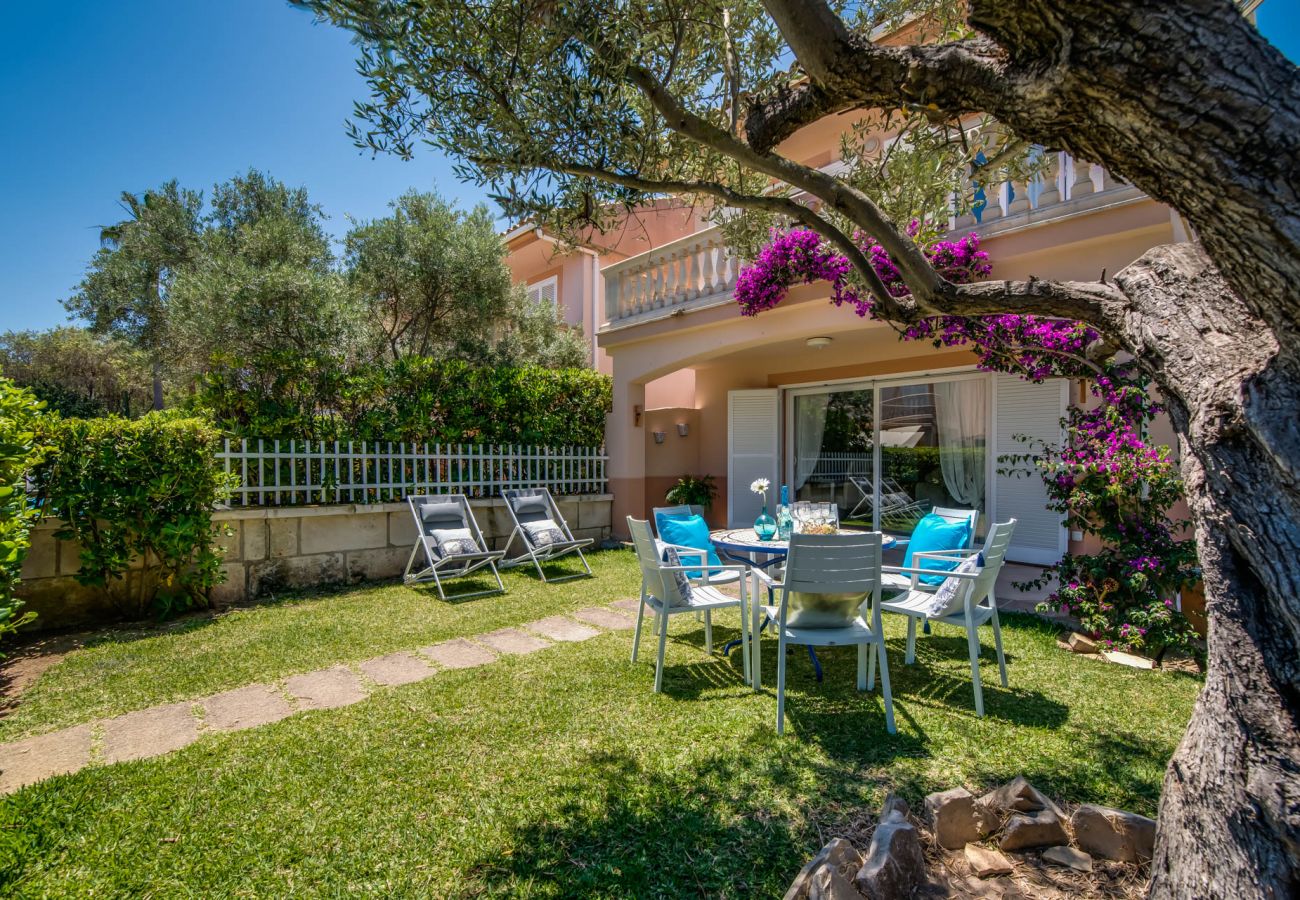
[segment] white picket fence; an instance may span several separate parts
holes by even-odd
[[[513,488],[546,487],[556,494],[606,493],[606,456],[603,448],[585,447],[554,448],[522,445],[420,444],[399,442],[226,439],[218,457],[225,470],[239,475],[240,483],[228,502],[232,506],[298,505],[324,503],[380,503],[398,501],[413,493],[463,493],[472,497],[488,497]]]

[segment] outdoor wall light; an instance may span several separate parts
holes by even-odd
[[[832,338],[823,336],[808,338],[805,344],[810,348],[817,350],[823,349],[832,343]]]
[[[666,432],[662,431],[654,431],[652,433],[656,444],[662,444],[666,437]]]
[[[676,424],[677,431],[680,437],[687,437],[689,433],[689,423],[681,422]]]

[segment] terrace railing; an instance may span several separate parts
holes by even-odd
[[[713,226],[604,268],[606,315],[610,325],[623,324],[625,320],[653,318],[656,314],[667,315],[689,304],[693,308],[726,301],[733,292],[740,265],[732,249],[725,244],[719,227]]]
[[[228,502],[232,506],[278,506],[335,503],[371,504],[400,501],[411,493],[457,492],[473,497],[490,497],[512,488],[546,487],[556,494],[606,493],[607,456],[603,448],[506,445],[440,444],[365,441],[319,441],[242,438],[226,440],[217,455],[225,471],[239,475],[240,483]]]

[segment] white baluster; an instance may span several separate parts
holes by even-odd
[[[715,275],[714,260],[715,241],[711,238],[706,241],[702,256],[701,293],[706,295],[713,292]]]
[[[1062,200],[1058,184],[1059,180],[1059,161],[1061,154],[1055,153],[1046,156],[1046,163],[1039,176],[1042,187],[1038,195],[1035,208],[1043,208],[1057,204]]]
[[[1007,216],[1012,216],[1028,211],[1031,206],[1027,182],[1019,179],[1010,182],[1014,195],[1007,210]]]
[[[665,272],[665,280],[666,288],[664,296],[664,306],[671,306],[677,302],[680,285],[678,258],[677,252],[673,251],[668,256]]]
[[[981,224],[986,224],[1003,216],[1002,200],[1005,182],[1000,182],[984,186],[986,204],[982,213]]]
[[[1093,193],[1094,187],[1090,174],[1091,164],[1076,158],[1071,158],[1072,179],[1071,179],[1069,199],[1075,199]]]

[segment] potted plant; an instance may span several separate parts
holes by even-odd
[[[683,475],[671,489],[665,494],[665,501],[674,504],[693,506],[699,506],[706,510],[710,508],[716,494],[716,487],[713,475],[705,475],[697,478],[691,475]]]

